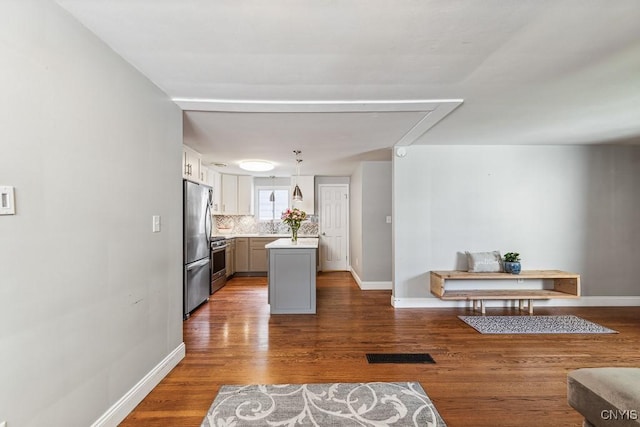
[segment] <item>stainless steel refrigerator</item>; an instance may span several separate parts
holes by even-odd
[[[184,242],[183,253],[184,262],[183,283],[183,295],[184,319],[188,318],[191,312],[208,299],[209,295],[211,275],[210,268],[210,239],[212,228],[211,216],[212,188],[207,186],[184,180],[183,185],[183,238]]]

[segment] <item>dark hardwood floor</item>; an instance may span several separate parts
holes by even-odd
[[[317,284],[317,315],[269,315],[265,278],[234,278],[184,323],[184,340],[188,355],[145,399],[121,425],[126,426],[199,426],[220,386],[224,384],[352,382],[387,381],[419,381],[449,426],[580,426],[581,418],[566,402],[566,376],[569,370],[584,367],[615,366],[640,366],[640,307],[624,307],[536,308],[536,314],[574,314],[616,330],[620,334],[534,335],[482,335],[459,320],[456,315],[471,314],[471,309],[395,309],[390,306],[390,291],[360,291],[348,272],[319,274]],[[435,358],[437,364],[368,364],[364,354],[369,352],[427,352]],[[487,314],[518,314],[517,310],[489,308]]]

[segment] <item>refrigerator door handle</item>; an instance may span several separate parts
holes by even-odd
[[[205,219],[205,230],[207,241],[207,245],[210,246],[211,242],[212,226],[212,222],[210,206],[207,202],[206,208]],[[207,228],[207,224],[209,225],[208,230]]]
[[[187,265],[186,268],[187,271],[189,271],[198,267],[200,267],[209,264],[210,261],[209,258],[204,258],[204,259],[197,261]]]

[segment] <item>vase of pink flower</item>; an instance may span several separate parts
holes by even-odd
[[[283,212],[281,218],[283,222],[287,224],[290,228],[292,235],[291,239],[293,243],[297,243],[298,235],[298,231],[302,222],[307,218],[307,213],[297,208],[292,209],[288,209]]]

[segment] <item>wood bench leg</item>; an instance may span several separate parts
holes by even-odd
[[[524,308],[524,300],[520,299],[519,302],[519,309],[521,312]]]
[[[529,314],[532,315],[533,313],[533,300],[529,299],[528,302],[529,310]]]
[[[482,314],[484,315],[486,313],[485,309],[484,300],[479,300],[480,303],[481,313]]]

